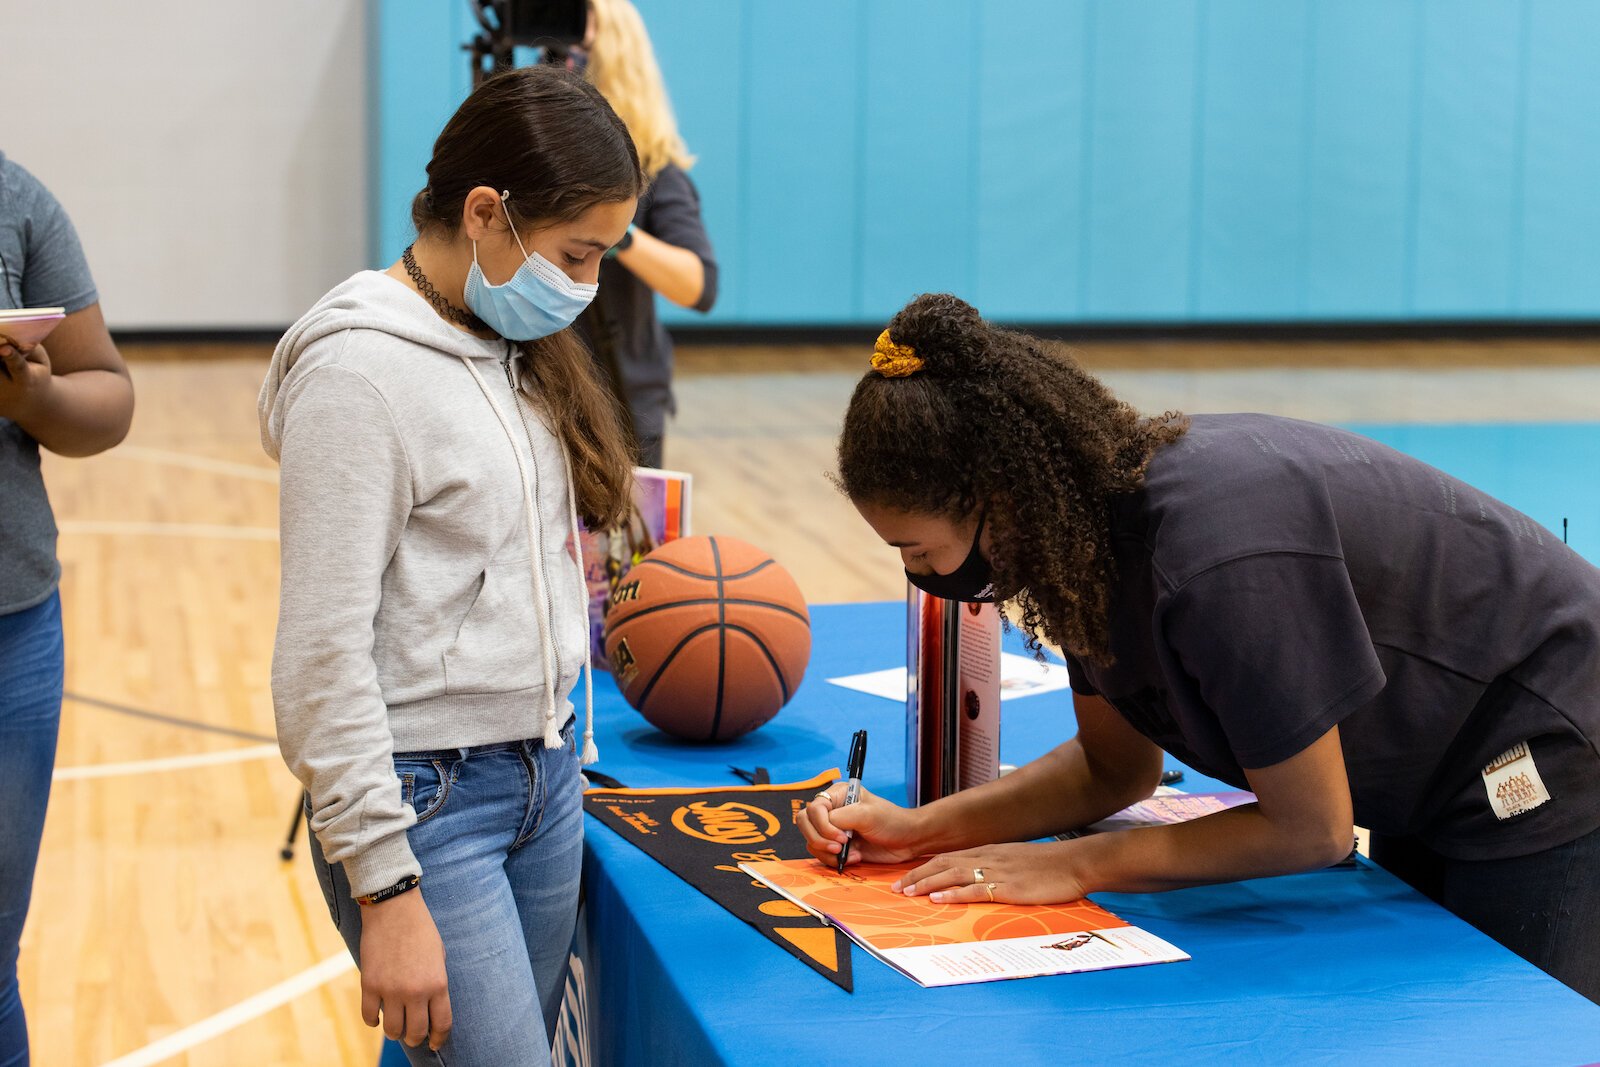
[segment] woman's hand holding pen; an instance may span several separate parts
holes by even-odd
[[[895,888],[908,895],[927,896],[939,903],[988,902],[1033,904],[1065,902],[1081,898],[1086,892],[1081,873],[1082,841],[1036,843],[1003,843],[930,855]],[[836,862],[849,830],[854,835],[847,863],[896,863],[927,856],[929,836],[922,825],[928,809],[907,809],[861,789],[857,803],[843,806],[846,784],[840,781],[821,793],[797,813],[795,820],[813,856],[830,867]]]
[[[846,830],[854,835],[847,863],[854,864],[860,862],[884,863],[901,862],[923,854],[919,813],[884,800],[862,787],[855,804],[843,805],[847,784],[838,782],[816,797],[796,814],[795,821],[806,840],[808,850],[821,861],[830,865],[836,863],[846,840]]]

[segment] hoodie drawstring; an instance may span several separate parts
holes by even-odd
[[[471,374],[500,423],[512,447],[519,473],[533,574],[535,604],[549,604],[544,588],[544,549],[538,533],[537,508],[518,438],[483,377],[468,356],[457,355]],[[555,649],[552,619],[540,614],[540,631],[546,701],[543,743],[548,751],[562,748],[556,698],[557,680],[554,676]],[[590,661],[592,657],[592,629],[588,621],[586,577],[580,584],[584,588],[585,652],[582,668],[585,682],[585,743],[581,758],[583,766],[598,762],[598,752],[593,740],[593,700]],[[582,577],[582,553],[576,517],[575,488],[572,483],[570,458],[558,437],[557,444],[562,453],[567,475],[568,511],[573,520],[572,535],[579,568]]]

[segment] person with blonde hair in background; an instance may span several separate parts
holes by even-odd
[[[602,93],[629,130],[651,186],[641,199],[628,233],[601,266],[599,295],[576,324],[628,413],[641,464],[661,467],[666,418],[676,410],[672,394],[673,346],[654,306],[657,293],[680,306],[708,313],[717,295],[718,268],[702,218],[698,191],[687,173],[696,161],[683,142],[643,20],[629,0],[591,0],[585,44],[572,49],[570,64]]]

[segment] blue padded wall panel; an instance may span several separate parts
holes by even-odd
[[[1091,71],[1087,38],[1090,5],[1082,0],[1018,0],[984,7],[977,56],[979,76],[976,138],[977,168],[975,278],[968,297],[988,316],[1016,320],[1038,318],[1044,309],[1059,309],[1059,317],[1076,318],[1080,312],[1081,258],[1087,198],[1084,182],[1084,119]]]
[[[829,0],[801,6],[742,0],[700,4],[639,0],[697,166],[693,171],[722,268],[722,297],[710,318],[664,306],[668,322],[877,325],[917,291],[953,289],[994,317],[1016,321],[1261,321],[1600,316],[1600,62],[1600,3],[1580,0]],[[475,30],[467,0],[372,0],[372,262],[392,262],[410,235],[408,211],[433,139],[469,84],[461,43]]]
[[[1305,242],[1307,268],[1304,315],[1312,320],[1402,317],[1406,310],[1409,227],[1407,221],[1412,189],[1415,79],[1412,71],[1421,11],[1415,0],[1345,0],[1315,5],[1312,11]]]
[[[436,136],[470,90],[470,68],[457,43],[469,39],[475,26],[469,8],[464,4],[442,4],[434,0],[373,0],[369,9],[369,114],[373,126],[369,178],[374,193],[369,204],[371,266],[385,266],[397,259],[415,234],[410,219],[410,203],[426,182],[426,168]]]
[[[863,78],[864,133],[861,143],[860,228],[858,238],[860,293],[856,314],[870,321],[883,321],[912,296],[921,291],[972,292],[974,275],[975,115],[977,76],[973,61],[979,6],[971,0],[875,0],[867,6],[863,36],[869,51]]]
[[[1201,127],[1204,131],[1195,183],[1198,209],[1191,249],[1191,314],[1198,319],[1279,319],[1297,316],[1303,305],[1308,129],[1308,9],[1274,0],[1212,0],[1204,25]]]
[[[1600,131],[1600,6],[1590,0],[1542,0],[1530,6],[1526,71],[1526,98],[1520,212],[1514,221],[1522,244],[1512,296],[1516,312],[1555,316],[1595,314],[1600,300]]]
[[[1088,219],[1081,251],[1084,257],[1082,312],[1084,318],[1104,320],[1181,319],[1188,318],[1195,165],[1202,108],[1196,89],[1201,3],[1170,4],[1156,0],[1129,0],[1114,4],[1093,4],[1090,35],[1093,75],[1086,132]]]
[[[1513,229],[1516,206],[1518,131],[1522,96],[1521,69],[1523,18],[1530,5],[1494,0],[1428,2],[1419,58],[1420,82],[1414,239],[1410,284],[1412,313],[1421,317],[1507,314],[1516,245]]]
[[[857,244],[860,222],[860,147],[863,118],[859,102],[862,67],[869,50],[859,31],[863,16],[858,5],[847,0],[818,0],[804,5],[758,4],[748,9],[751,39],[760,42],[761,59],[747,67],[743,103],[753,118],[745,128],[745,183],[741,200],[744,269],[742,314],[768,322],[852,320],[861,283]],[[723,234],[712,233],[720,249],[727,244]]]

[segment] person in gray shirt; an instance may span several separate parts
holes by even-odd
[[[1013,601],[1036,648],[1046,638],[1066,651],[1079,735],[1005,778],[910,811],[876,798],[836,811],[839,790],[817,798],[799,818],[814,854],[831,860],[851,829],[863,860],[934,857],[906,875],[905,891],[942,901],[1054,902],[1096,891],[1146,892],[1310,870],[1346,857],[1357,822],[1373,832],[1373,857],[1470,923],[1593,1000],[1600,992],[1600,571],[1517,510],[1415,459],[1340,429],[1260,414],[1140,416],[1057,347],[990,325],[955,296],[917,297],[891,321],[845,415],[838,480],[866,521],[903,556],[909,582],[948,599]],[[1180,824],[1043,843],[1025,841],[1090,824],[1151,793],[1165,750],[1213,777],[1255,792],[1257,802]]]
[[[40,468],[40,446],[64,456],[88,456],[116,446],[127,433],[133,412],[133,393],[127,370],[104,324],[95,287],[73,225],[59,203],[34,176],[0,152],[0,309],[62,307],[67,315],[41,343],[30,346],[13,343],[0,323],[0,662],[6,665],[5,683],[0,686],[0,808],[7,816],[0,828],[0,1062],[26,1061],[29,1038],[17,984],[17,959],[51,783],[63,688],[64,659],[55,525]]]

